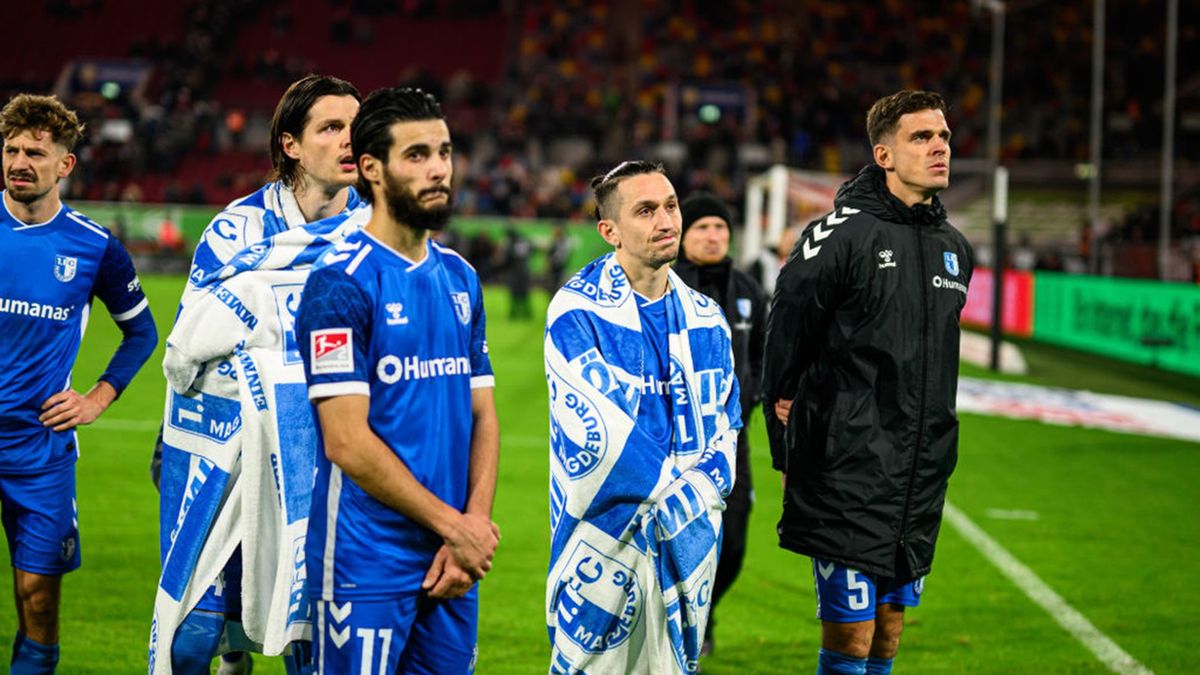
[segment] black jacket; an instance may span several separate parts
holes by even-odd
[[[760,285],[745,273],[734,268],[730,257],[714,265],[700,266],[681,256],[673,268],[688,286],[715,299],[721,306],[731,330],[735,373],[739,382],[743,421],[748,423],[752,408],[761,401],[762,365],[766,323],[767,299]]]
[[[763,401],[774,467],[787,473],[783,515],[778,528],[782,547],[882,576],[912,579],[930,570],[949,478],[956,464],[958,423],[955,412],[959,353],[959,319],[973,269],[972,251],[966,239],[948,223],[941,202],[908,208],[887,190],[883,170],[870,165],[838,190],[834,212],[808,226],[779,276],[767,329]],[[795,399],[786,430],[776,419],[773,408],[777,399]]]
[[[697,265],[682,255],[673,268],[689,286],[716,300],[723,310],[731,331],[735,374],[738,379],[743,426],[738,435],[737,460],[734,486],[726,499],[727,517],[737,513],[748,515],[752,502],[753,481],[750,466],[749,422],[753,409],[761,400],[762,369],[767,309],[767,297],[759,284],[750,276],[734,267],[731,259],[727,257],[721,262],[713,265]]]

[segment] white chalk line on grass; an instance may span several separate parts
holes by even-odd
[[[92,429],[104,431],[146,431],[157,430],[161,424],[161,420],[137,420],[113,418],[114,419],[107,419],[102,417],[89,424],[77,428],[85,430]]]
[[[108,419],[102,417],[89,425],[78,427],[82,429],[92,429],[104,431],[148,431],[157,430],[161,424],[159,420],[145,420],[123,419],[116,418]],[[502,445],[524,447],[540,447],[549,448],[547,437],[516,436],[505,436],[501,439]]]
[[[946,501],[944,515],[946,520],[1033,601],[1049,613],[1054,620],[1088,649],[1110,670],[1121,675],[1154,675],[1152,671],[1128,654],[1087,620],[1084,616],[1070,605],[1028,567],[1022,563],[979,527],[964,513],[950,503]]]

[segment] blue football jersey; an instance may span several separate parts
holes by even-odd
[[[481,288],[475,270],[456,253],[430,242],[424,260],[415,264],[363,231],[352,234],[313,269],[305,286],[296,323],[311,399],[354,394],[370,396],[368,424],[427,489],[456,509],[465,509],[472,426],[471,389],[495,386],[485,338],[485,319]],[[372,498],[326,458],[322,442],[316,458],[317,468],[306,547],[307,573],[311,597],[327,601],[389,597],[416,592],[442,541],[436,534]]]
[[[642,340],[644,345],[644,371],[638,410],[637,424],[647,435],[651,443],[657,442],[659,447],[663,448],[663,458],[667,457],[674,428],[670,403],[671,391],[671,375],[668,339],[670,332],[667,320],[667,302],[672,301],[668,294],[650,302],[639,294],[635,294],[638,304]]]
[[[69,388],[71,373],[86,326],[92,297],[100,297],[115,321],[128,321],[147,309],[147,302],[127,250],[106,229],[64,204],[53,218],[45,222],[29,225],[13,217],[0,197],[0,248],[8,264],[0,279],[0,474],[41,473],[74,461],[77,455],[74,431],[55,432],[38,421],[42,405],[51,395]]]

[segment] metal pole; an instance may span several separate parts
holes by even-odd
[[[994,184],[996,168],[999,162],[1000,146],[1000,130],[1002,107],[1002,87],[1004,52],[1005,10],[1004,1],[992,0],[986,4],[992,14],[993,22],[989,84],[989,112],[987,136],[988,170],[988,181]]]
[[[993,371],[1000,372],[1000,350],[1002,342],[1003,314],[1003,298],[1005,263],[1005,231],[1007,218],[1008,184],[1008,169],[999,165],[994,172],[992,215],[993,219],[994,247],[996,260],[993,266],[992,293],[992,319],[990,335],[991,341],[990,366]]]
[[[1176,90],[1176,60],[1177,42],[1178,0],[1168,0],[1167,35],[1163,116],[1162,180],[1161,188],[1158,251],[1159,279],[1166,279],[1168,275],[1170,232],[1173,196],[1174,148],[1174,126]]]
[[[1099,274],[1100,204],[1102,157],[1103,118],[1105,43],[1105,0],[1095,0],[1092,54],[1092,78],[1090,146],[1091,171],[1089,178],[1088,203],[1087,207],[1089,234],[1089,250],[1088,269],[1091,274]]]
[[[1005,250],[1004,214],[1006,195],[998,195],[1002,172],[999,166],[1000,144],[1000,130],[1002,107],[1002,86],[1004,51],[1005,3],[1001,0],[989,0],[986,5],[992,13],[993,21],[989,86],[988,155],[988,178],[993,187],[992,201],[993,225],[993,294],[991,340],[991,366],[994,371],[999,371],[999,357],[1002,334],[1002,299]],[[1007,187],[1007,174],[1005,170],[1003,184]]]

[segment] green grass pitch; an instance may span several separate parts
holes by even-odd
[[[1200,587],[1197,581],[1200,523],[1196,486],[1200,484],[1200,444],[966,415],[962,416],[960,460],[950,486],[950,500],[1134,658],[1159,674],[1193,671]],[[160,348],[130,388],[96,425],[82,430],[78,479],[83,568],[64,579],[60,673],[144,673],[149,625],[158,571],[157,497],[146,471],[163,400]],[[496,374],[502,457],[495,515],[504,533],[493,571],[482,584],[478,673],[545,673],[549,661],[543,604],[548,552],[546,401],[541,356],[542,322],[509,322],[504,292],[488,291],[490,349]],[[896,673],[1107,673],[1099,661],[993,567],[985,557],[946,524],[921,608],[910,610]],[[702,663],[705,675],[812,673],[819,643],[809,560],[777,548],[774,530],[781,497],[778,475],[771,471],[760,418],[752,426],[756,496],[747,559],[740,578],[717,612],[716,653]],[[1155,396],[1200,404],[1200,382],[1027,343],[1033,382]],[[117,340],[117,331],[98,304],[74,374],[79,387],[85,389],[101,371]],[[143,280],[163,337],[169,330],[183,278],[149,276]],[[16,622],[8,583],[0,599],[0,661],[7,663]],[[998,520],[987,516],[989,509],[1036,511],[1038,520]],[[256,673],[283,673],[279,660],[257,657]]]

